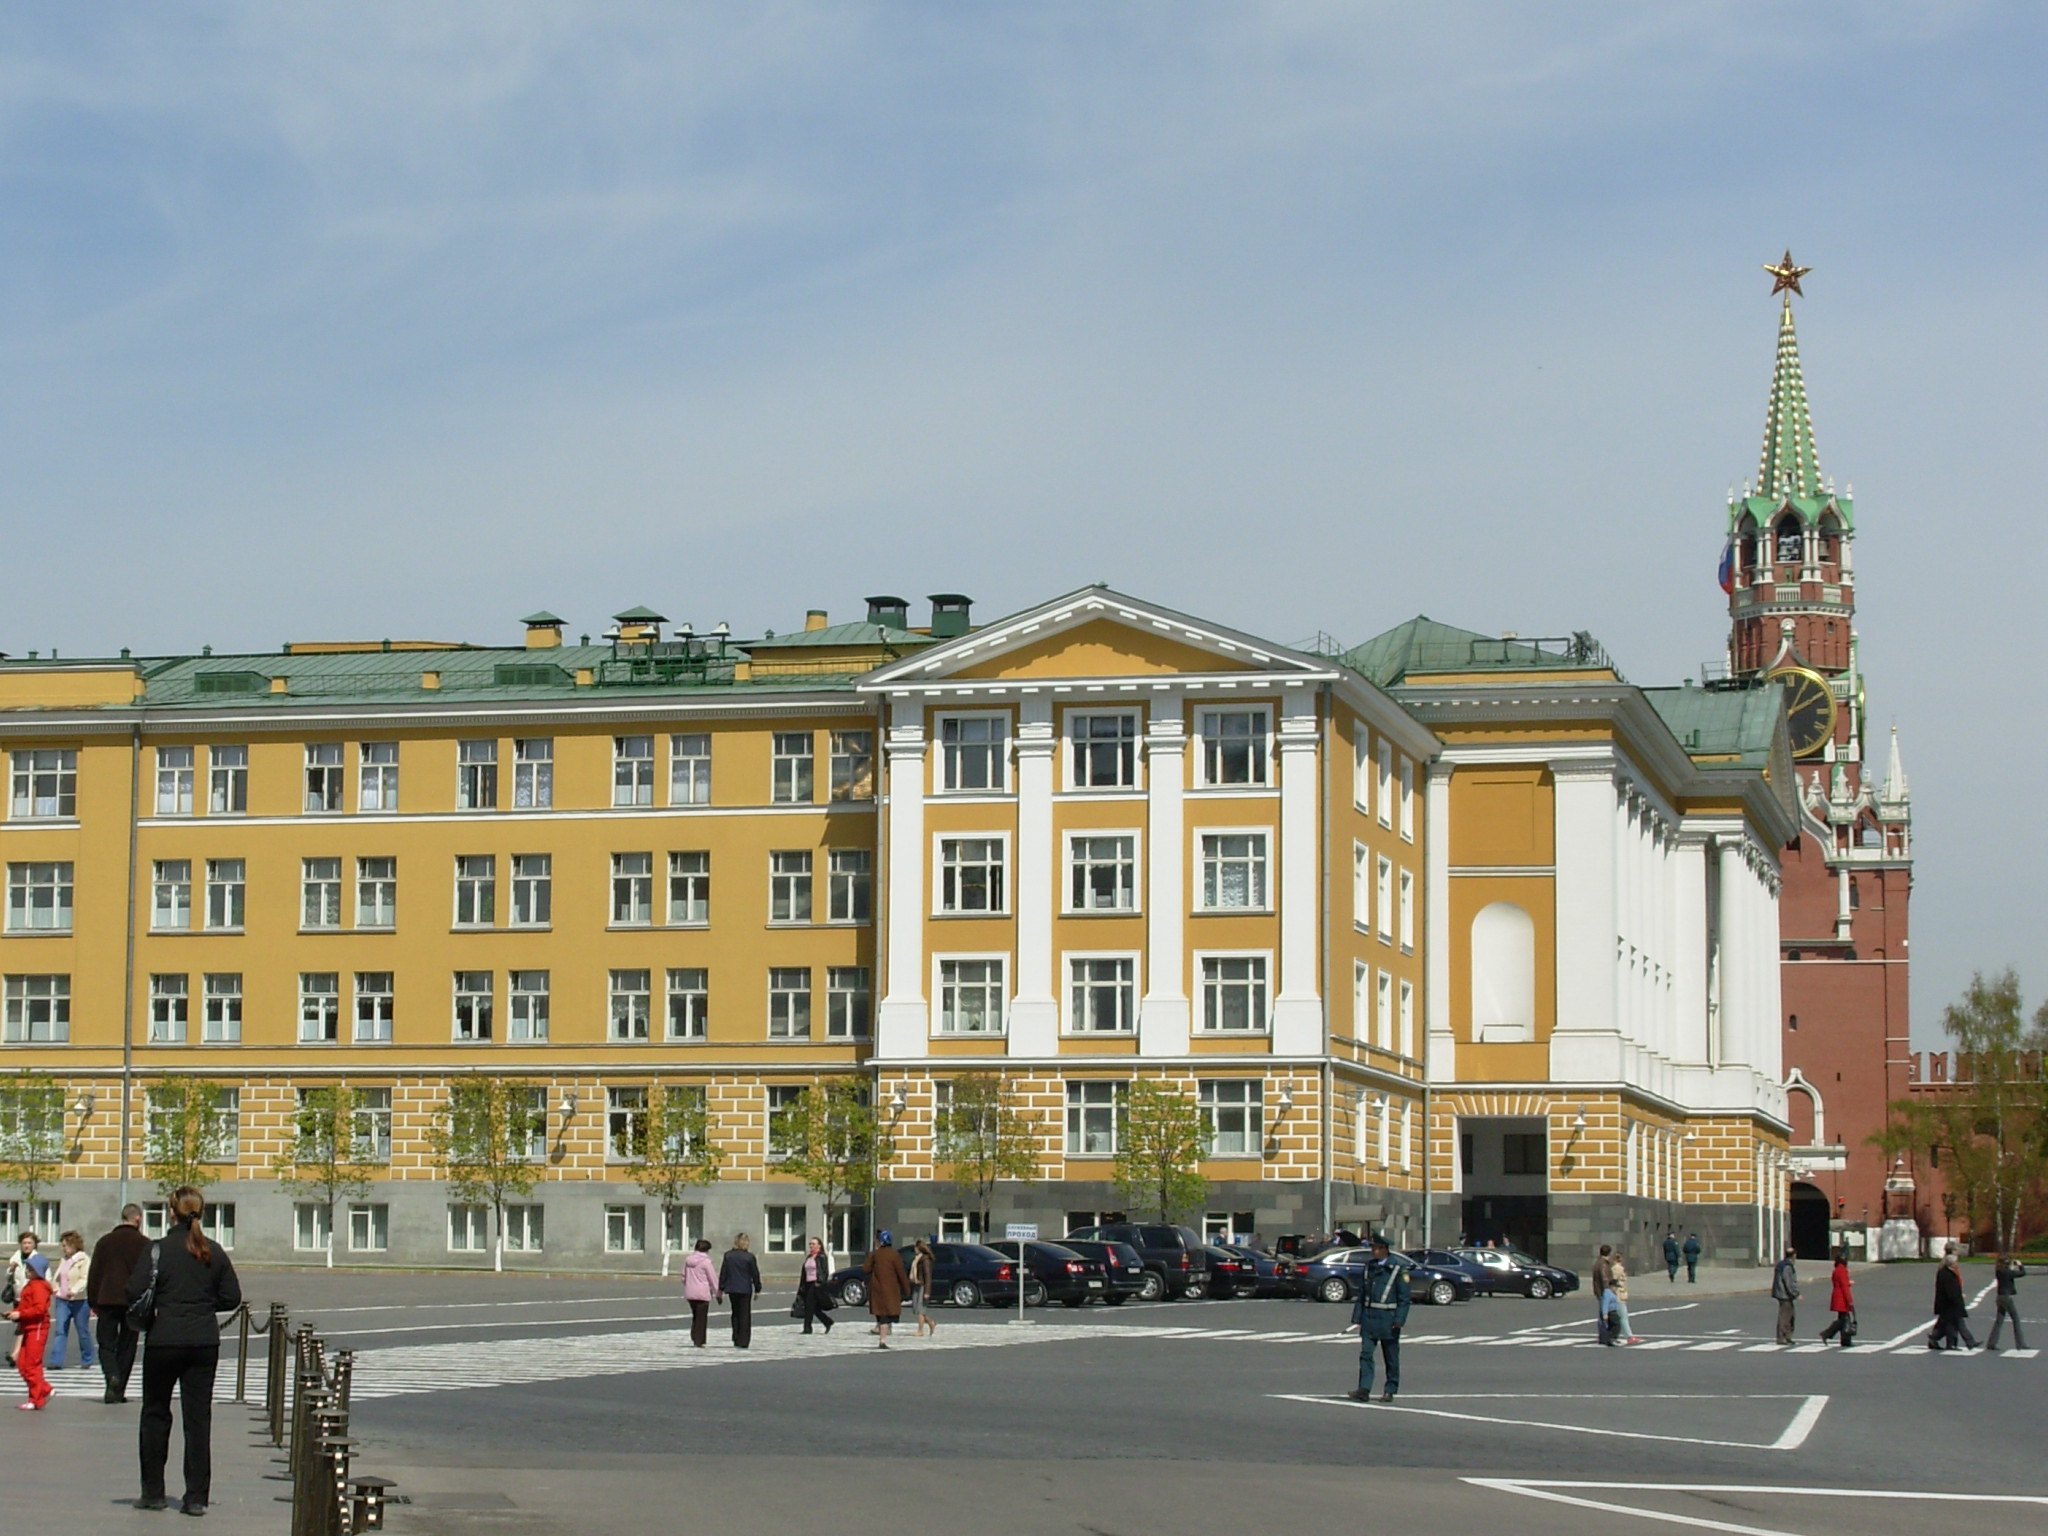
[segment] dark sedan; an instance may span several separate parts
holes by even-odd
[[[1581,1283],[1575,1271],[1546,1263],[1516,1249],[1462,1247],[1451,1251],[1461,1260],[1484,1275],[1486,1282],[1480,1287],[1483,1294],[1517,1294],[1534,1299],[1546,1299],[1576,1291]]]
[[[1025,1245],[1025,1263],[1029,1276],[1026,1305],[1039,1305],[1046,1297],[1070,1308],[1079,1308],[1091,1300],[1104,1300],[1111,1291],[1104,1262],[1089,1258],[1068,1247],[1044,1241],[1032,1241]],[[992,1251],[1015,1262],[1019,1245],[1014,1241],[998,1241],[985,1245]]]
[[[1083,1256],[1103,1262],[1110,1285],[1108,1291],[1102,1298],[1107,1305],[1118,1306],[1135,1296],[1141,1296],[1146,1288],[1146,1269],[1142,1256],[1127,1243],[1067,1237],[1058,1244]]]
[[[1279,1273],[1279,1261],[1272,1255],[1234,1242],[1215,1245],[1229,1251],[1251,1268],[1252,1288],[1248,1293],[1240,1282],[1239,1295],[1250,1294],[1261,1298],[1287,1296],[1296,1294],[1282,1282]]]
[[[934,1269],[930,1300],[933,1304],[948,1302],[955,1306],[974,1307],[987,1303],[999,1306],[1014,1306],[1018,1297],[1015,1261],[980,1244],[934,1243]],[[859,1264],[835,1272],[830,1280],[841,1304],[850,1307],[864,1306],[868,1295],[866,1274]],[[1027,1296],[1027,1304],[1042,1304],[1044,1298],[1035,1282]]]
[[[1207,1245],[1208,1263],[1208,1278],[1203,1294],[1210,1299],[1221,1300],[1254,1295],[1259,1285],[1255,1265],[1233,1247],[1218,1243]]]
[[[1311,1296],[1325,1302],[1342,1302],[1353,1298],[1371,1261],[1370,1247],[1339,1247],[1308,1258],[1283,1261],[1282,1278],[1295,1295]],[[1394,1259],[1408,1268],[1412,1299],[1419,1304],[1448,1305],[1477,1295],[1475,1283],[1458,1268],[1446,1268],[1409,1259],[1405,1254],[1396,1254]]]

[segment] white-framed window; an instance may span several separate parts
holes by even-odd
[[[1393,978],[1389,972],[1380,969],[1377,974],[1374,1042],[1379,1049],[1392,1051],[1394,1044],[1393,993]]]
[[[612,857],[610,922],[612,926],[648,926],[653,922],[653,862],[651,852],[615,853]]]
[[[344,806],[344,785],[343,744],[339,742],[305,744],[305,788],[304,810],[311,813],[340,812]]]
[[[553,738],[526,738],[513,740],[515,777],[513,806],[522,809],[552,808]]]
[[[26,749],[11,753],[11,781],[10,816],[15,819],[70,819],[76,816],[77,752],[71,749]]]
[[[811,970],[807,967],[770,967],[768,974],[768,1034],[771,1039],[809,1039],[811,1032]]]
[[[1413,887],[1413,874],[1404,868],[1399,871],[1399,941],[1403,951],[1413,951],[1415,938]]]
[[[397,811],[399,804],[399,744],[395,741],[366,741],[359,744],[359,810],[373,812]]]
[[[508,1251],[539,1252],[544,1251],[544,1206],[540,1204],[519,1204],[505,1206],[505,1246]]]
[[[650,734],[613,737],[614,760],[613,805],[617,807],[652,806],[655,768],[654,759],[654,739]]]
[[[68,1043],[70,1016],[70,978],[68,974],[10,974],[4,978],[4,1033],[0,1038],[10,1044]]]
[[[1007,839],[999,835],[972,837],[938,837],[938,912],[946,914],[999,914],[1008,911],[1006,870]]]
[[[452,1252],[483,1252],[489,1249],[489,1207],[475,1204],[450,1204],[448,1208],[448,1250]]]
[[[941,1242],[980,1244],[986,1235],[981,1231],[981,1218],[979,1212],[957,1211],[941,1212],[939,1228],[939,1237]]]
[[[246,907],[246,865],[243,859],[215,859],[206,861],[206,927],[211,930],[239,930],[244,927]]]
[[[550,973],[545,970],[511,971],[508,976],[508,1041],[524,1043],[543,1042],[549,1038],[550,1010]]]
[[[796,1107],[806,1091],[802,1085],[770,1085],[766,1091],[767,1129],[767,1156],[771,1159],[786,1158],[795,1150],[789,1123],[790,1112]]]
[[[667,1038],[671,1040],[701,1040],[708,1036],[708,971],[704,968],[668,968],[666,975],[666,1000]]]
[[[1352,1034],[1354,1039],[1368,1044],[1372,1038],[1372,967],[1362,961],[1354,961],[1353,992],[1352,998],[1353,1008]]]
[[[152,1043],[184,1043],[188,1037],[189,1011],[189,978],[183,974],[153,974],[150,978],[150,1021],[149,1038]]]
[[[828,922],[860,924],[872,921],[872,854],[868,849],[830,849],[828,856]]]
[[[835,1206],[825,1212],[825,1245],[834,1253],[849,1255],[865,1253],[869,1247],[868,1211],[865,1206]]]
[[[1379,1093],[1373,1099],[1376,1115],[1376,1161],[1382,1167],[1392,1166],[1392,1133],[1393,1113],[1391,1096]]]
[[[191,860],[155,860],[152,867],[152,930],[163,932],[180,932],[190,930],[192,921],[192,871]]]
[[[708,1092],[706,1086],[669,1084],[665,1090],[666,1101],[673,1106],[688,1108],[699,1113],[705,1111]],[[695,1148],[697,1138],[686,1129],[672,1129],[668,1150],[673,1156],[688,1156]],[[701,1235],[701,1211],[697,1225],[698,1231]]]
[[[1088,832],[1069,833],[1067,837],[1068,867],[1068,909],[1073,912],[1105,911],[1129,913],[1138,910],[1138,838],[1135,832]]]
[[[356,1043],[390,1043],[394,1036],[395,1010],[394,976],[389,972],[358,972],[353,975],[355,1008],[353,1038]]]
[[[872,978],[869,967],[827,967],[827,1039],[865,1039],[871,1034]]]
[[[651,1037],[651,973],[644,969],[614,969],[609,972],[609,1038],[614,1041],[645,1041]]]
[[[799,1254],[805,1250],[808,1240],[806,1221],[807,1208],[800,1204],[779,1204],[764,1207],[764,1248],[769,1253]]]
[[[606,1089],[606,1156],[612,1162],[630,1162],[645,1157],[647,1149],[648,1115],[648,1089],[643,1086],[615,1086]]]
[[[996,956],[939,958],[937,962],[938,1034],[1002,1034],[1005,1025],[1007,957]]]
[[[365,857],[357,859],[356,927],[361,928],[390,928],[396,925],[396,859],[392,857]]]
[[[542,1161],[548,1154],[549,1114],[548,1089],[543,1085],[523,1090],[524,1104],[514,1104],[513,1124],[507,1129],[511,1155],[526,1161]]]
[[[814,734],[806,732],[772,732],[771,799],[774,803],[811,803],[814,798]]]
[[[783,850],[770,852],[770,921],[776,923],[809,923],[812,915],[812,853],[806,850]]]
[[[349,1207],[349,1247],[352,1252],[385,1252],[389,1247],[389,1206],[383,1203],[353,1204]]]
[[[874,749],[874,733],[870,730],[835,730],[830,733],[830,798],[834,801],[869,801],[874,799],[875,758]]]
[[[1198,711],[1201,784],[1208,786],[1264,786],[1270,782],[1270,711],[1260,708],[1208,709]]]
[[[388,1163],[391,1153],[393,1106],[393,1090],[388,1087],[357,1087],[352,1091],[351,1133],[356,1155],[370,1161]]]
[[[1007,791],[1008,717],[1003,713],[947,714],[938,719],[938,733],[941,750],[939,789],[945,793],[997,793]]]
[[[1415,804],[1416,766],[1413,760],[1403,754],[1399,764],[1400,804],[1400,834],[1404,840],[1411,842],[1415,840],[1416,820]]]
[[[1401,980],[1398,985],[1399,1051],[1401,1055],[1412,1059],[1416,1057],[1414,1006],[1414,990],[1411,981]]]
[[[1200,957],[1202,996],[1201,1030],[1205,1032],[1239,1033],[1264,1031],[1268,1026],[1268,956],[1261,954],[1205,954]]]
[[[301,973],[299,979],[299,1039],[301,1043],[332,1043],[339,1041],[340,994],[338,973]]]
[[[330,1243],[329,1208],[322,1202],[299,1202],[294,1205],[294,1249],[303,1252],[320,1252],[326,1250]]]
[[[1114,1155],[1118,1151],[1125,1111],[1126,1084],[1119,1080],[1069,1080],[1066,1084],[1065,1152],[1070,1156]]]
[[[700,926],[708,923],[711,886],[709,850],[682,850],[668,853],[668,873],[669,879],[667,920],[669,924]]]
[[[216,1090],[203,1148],[203,1160],[212,1163],[233,1164],[239,1161],[239,1142],[241,1089],[221,1088]],[[166,1130],[166,1119],[178,1107],[175,1098],[163,1087],[151,1087],[144,1094],[144,1142],[153,1141]],[[202,1224],[211,1227],[210,1207],[202,1216]]]
[[[1371,781],[1372,777],[1371,736],[1365,724],[1361,721],[1353,723],[1352,736],[1353,795],[1355,807],[1362,813],[1369,815],[1371,811]]]
[[[1263,1151],[1263,1083],[1256,1079],[1205,1079],[1198,1083],[1198,1103],[1207,1139],[1208,1157],[1258,1157]]]
[[[194,810],[195,751],[192,746],[164,746],[156,749],[156,813],[159,817],[192,815]]]
[[[244,745],[215,745],[208,748],[209,772],[209,813],[215,815],[239,815],[247,812],[248,768],[248,748]]]
[[[1136,1029],[1137,995],[1137,961],[1135,956],[1070,955],[1068,959],[1069,999],[1067,1030],[1076,1034],[1131,1033]]]
[[[709,733],[679,733],[670,737],[670,782],[669,803],[676,806],[709,804],[711,799],[711,737]]]
[[[1269,906],[1269,834],[1264,831],[1202,832],[1199,838],[1201,862],[1201,903],[1203,910],[1266,910]]]
[[[498,743],[495,739],[458,741],[457,808],[465,810],[495,809],[497,805],[497,779]]]
[[[511,856],[512,903],[510,921],[513,926],[535,928],[551,926],[552,856],[544,853],[515,854]]]
[[[487,971],[457,971],[453,973],[453,1006],[452,1039],[463,1042],[484,1042],[493,1039],[495,1016],[494,972]]]
[[[74,864],[70,862],[26,862],[7,865],[7,929],[13,932],[69,932],[73,925],[74,891]]]
[[[604,1208],[605,1228],[605,1251],[615,1253],[642,1253],[646,1251],[646,1208],[644,1204],[608,1205]]]
[[[1391,828],[1393,824],[1393,750],[1390,742],[1382,736],[1376,743],[1376,804],[1378,821],[1382,826]]]
[[[204,995],[203,999],[202,1042],[210,1044],[230,1044],[241,1040],[243,1004],[242,979],[240,973],[208,973],[203,978]]]
[[[1396,914],[1393,897],[1393,864],[1389,858],[1379,857],[1376,863],[1376,900],[1378,935],[1382,942],[1391,942],[1393,933],[1393,922]]]
[[[342,923],[342,861],[338,858],[304,858],[302,862],[302,891],[301,928],[309,930],[338,929]]]
[[[1125,710],[1112,712],[1068,711],[1066,718],[1069,741],[1069,787],[1073,789],[1132,789],[1138,785],[1138,745],[1142,731],[1138,712]]]
[[[1399,1165],[1402,1169],[1411,1168],[1413,1159],[1413,1101],[1403,1099],[1400,1108],[1400,1125],[1397,1148]]]
[[[490,927],[495,921],[496,855],[478,855],[457,855],[455,861],[455,925],[461,927]]]
[[[1371,932],[1372,890],[1372,857],[1368,846],[1361,842],[1354,842],[1352,897],[1354,926],[1356,930],[1367,933]]]
[[[697,1239],[705,1233],[704,1207],[700,1204],[664,1206],[663,1215],[663,1246],[670,1252],[685,1252],[693,1248]]]

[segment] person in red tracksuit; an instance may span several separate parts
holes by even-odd
[[[16,1363],[27,1387],[30,1398],[16,1407],[26,1410],[41,1410],[52,1395],[52,1389],[44,1373],[42,1363],[50,1326],[53,1291],[47,1279],[48,1262],[40,1253],[30,1253],[24,1262],[28,1277],[17,1298],[15,1307],[5,1315],[16,1324],[18,1336]]]

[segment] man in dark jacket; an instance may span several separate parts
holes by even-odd
[[[133,1366],[139,1335],[127,1322],[127,1289],[130,1276],[149,1244],[141,1230],[143,1215],[140,1205],[124,1205],[120,1222],[95,1244],[88,1272],[89,1297],[97,1317],[97,1341],[105,1385],[104,1402],[114,1404],[125,1402],[127,1385]]]
[[[750,1348],[752,1328],[751,1308],[754,1296],[763,1289],[758,1263],[751,1251],[749,1235],[743,1232],[736,1235],[733,1246],[723,1257],[718,1285],[731,1309],[731,1334],[734,1347],[744,1349]]]
[[[1796,1263],[1796,1250],[1788,1247],[1775,1269],[1770,1294],[1778,1305],[1776,1343],[1787,1346],[1795,1341],[1796,1303],[1800,1295]]]
[[[1380,1403],[1391,1405],[1400,1387],[1399,1339],[1409,1315],[1411,1295],[1407,1266],[1392,1257],[1390,1243],[1383,1233],[1375,1233],[1370,1240],[1372,1259],[1365,1272],[1354,1304],[1353,1319],[1360,1331],[1359,1386],[1349,1395],[1358,1402],[1371,1401],[1374,1373],[1374,1352],[1376,1345],[1385,1362],[1386,1380]]]
[[[2014,1349],[2026,1349],[2016,1302],[2016,1281],[2027,1274],[2024,1265],[2013,1255],[2002,1253],[1996,1256],[1994,1271],[1996,1309],[1993,1326],[1986,1347],[1995,1353],[1999,1348],[1999,1340],[2004,1325],[2009,1318],[2012,1325]]]
[[[197,1190],[179,1189],[173,1200],[174,1224],[137,1264],[129,1278],[125,1302],[132,1309],[153,1286],[153,1307],[143,1354],[143,1401],[139,1430],[142,1489],[137,1508],[166,1508],[165,1473],[172,1423],[171,1397],[176,1393],[182,1408],[185,1445],[183,1513],[203,1514],[210,1497],[210,1416],[220,1348],[219,1314],[236,1310],[242,1301],[239,1283],[225,1249],[207,1239],[197,1224],[203,1201]]]
[[[1680,1245],[1674,1230],[1669,1230],[1663,1242],[1663,1259],[1666,1264],[1669,1282],[1675,1284],[1681,1257]]]
[[[1689,1284],[1696,1283],[1696,1274],[1698,1262],[1702,1251],[1702,1246],[1696,1233],[1691,1233],[1681,1247]]]

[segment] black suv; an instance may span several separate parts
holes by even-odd
[[[1138,1251],[1146,1272],[1137,1295],[1146,1301],[1204,1295],[1208,1280],[1208,1256],[1204,1240],[1190,1229],[1176,1225],[1116,1222],[1078,1229],[1070,1237],[1128,1244]]]
[[[1078,1238],[1064,1238],[1058,1246],[1068,1248],[1086,1258],[1099,1260],[1106,1266],[1110,1292],[1102,1298],[1108,1306],[1116,1306],[1143,1292],[1147,1282],[1144,1262],[1137,1250],[1126,1243],[1100,1241]]]

